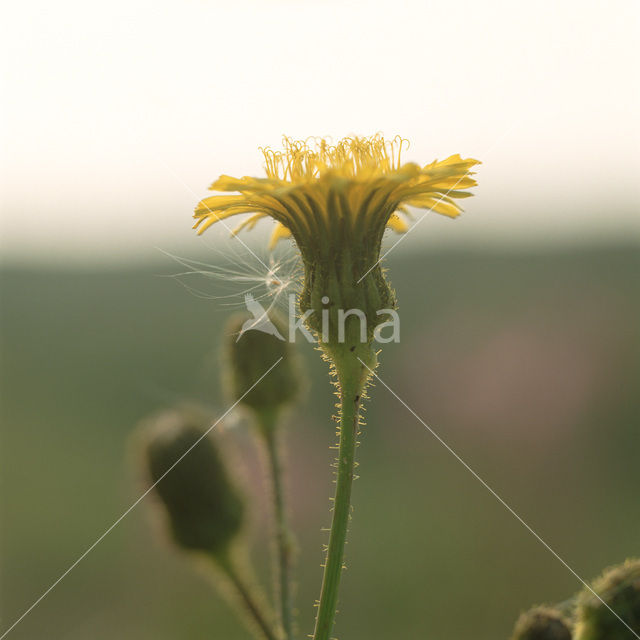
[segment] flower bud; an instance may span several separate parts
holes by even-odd
[[[563,617],[560,612],[554,609],[545,607],[535,607],[521,615],[516,623],[512,637],[512,640],[571,640],[572,636],[569,624]]]
[[[579,597],[577,611],[576,640],[636,640],[640,632],[640,559],[629,559],[624,564],[608,569],[592,586],[593,590],[601,598],[597,597],[589,590],[585,588]]]
[[[187,550],[200,551],[220,556],[226,553],[230,544],[242,528],[244,504],[229,479],[219,451],[213,439],[207,432],[210,425],[201,415],[185,410],[169,410],[158,415],[149,421],[143,447],[143,461],[155,491],[166,511],[168,522],[174,541],[181,547]]]
[[[255,411],[276,411],[294,400],[301,390],[301,370],[291,343],[286,339],[287,331],[284,321],[274,314],[257,321],[244,313],[231,317],[227,327],[226,363],[228,371],[228,385],[232,398]]]

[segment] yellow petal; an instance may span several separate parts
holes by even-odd
[[[436,197],[423,197],[412,199],[407,201],[407,204],[420,208],[434,211],[434,212],[454,218],[460,215],[461,209],[456,205],[452,203],[448,203]]]
[[[232,230],[232,235],[234,236],[238,234],[242,229],[247,228],[249,230],[253,229],[260,218],[264,217],[266,215],[263,213],[256,213],[248,218]]]
[[[227,218],[243,213],[253,212],[255,209],[244,207],[231,207],[225,211],[219,212],[200,213],[196,212],[193,216],[197,219],[193,226],[194,229],[198,229],[198,235],[202,234],[204,231],[212,225]]]
[[[465,191],[452,190],[448,191],[446,195],[449,197],[454,198],[466,198],[471,197],[475,194]]]
[[[270,239],[269,246],[270,250],[274,248],[280,239],[291,237],[291,233],[289,229],[280,223],[278,222],[275,227]]]
[[[216,181],[212,183],[209,189],[216,191],[237,191],[241,192],[250,191],[262,191],[269,190],[279,185],[280,181],[276,181],[266,178],[257,178],[246,176],[240,178],[236,178],[226,175],[221,175]]]
[[[477,182],[473,179],[463,175],[434,180],[436,181],[428,183],[429,187],[435,189],[463,189],[476,186]]]
[[[398,233],[405,233],[409,228],[406,222],[400,218],[396,213],[392,214],[387,223],[387,226]]]
[[[461,214],[461,209],[456,205],[447,203],[441,200],[434,203],[430,208],[430,210],[443,215],[453,218],[457,217]]]
[[[436,163],[436,166],[448,166],[456,164],[461,164],[470,167],[474,166],[482,163],[477,160],[472,158],[462,159],[459,154],[455,154],[446,158],[446,159]]]
[[[242,195],[234,195],[232,196],[212,196],[205,198],[199,202],[195,209],[196,214],[211,213],[215,211],[224,209],[241,204],[247,199]]]
[[[197,229],[198,236],[200,235],[208,228],[219,220],[214,216],[209,216],[207,217],[202,217],[196,221],[192,228]]]

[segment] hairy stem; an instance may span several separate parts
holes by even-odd
[[[337,462],[336,485],[333,514],[322,585],[313,640],[329,640],[335,619],[339,585],[343,566],[344,552],[350,515],[351,492],[354,475],[356,440],[358,431],[361,396],[363,390],[362,367],[357,358],[351,355],[341,361],[335,361],[340,391],[340,432],[339,453]]]
[[[286,640],[293,640],[293,600],[292,567],[293,545],[292,538],[288,525],[285,504],[283,480],[283,472],[278,439],[277,416],[275,412],[260,412],[259,417],[264,437],[272,485],[273,508],[276,542],[276,572],[277,600],[279,604],[280,619]]]

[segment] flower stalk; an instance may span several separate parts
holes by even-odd
[[[255,628],[264,640],[281,640],[281,636],[271,623],[266,612],[265,612],[263,603],[246,577],[246,574],[240,571],[238,567],[229,554],[218,555],[212,556],[213,561],[223,573],[233,588],[235,594],[245,610],[249,614]]]
[[[280,439],[283,411],[298,397],[304,379],[291,344],[277,336],[285,332],[285,322],[275,313],[270,317],[265,313],[265,321],[278,330],[278,335],[245,328],[252,321],[243,314],[232,317],[227,325],[230,338],[226,350],[226,364],[230,396],[238,400],[248,410],[260,444],[264,449],[271,493],[274,545],[275,599],[284,639],[293,640],[293,587],[292,570],[294,550],[293,536],[288,528],[284,486],[284,466],[281,458]],[[254,388],[250,394],[245,394],[244,390],[252,385],[261,373],[279,359],[281,363],[272,376]]]
[[[285,501],[283,464],[281,458],[278,423],[278,415],[276,411],[261,411],[256,414],[257,419],[262,433],[268,464],[272,493],[276,551],[276,567],[277,601],[279,605],[280,617],[285,639],[292,640],[294,636],[293,613],[293,583],[292,570],[294,550],[293,537],[288,525]]]
[[[360,408],[366,385],[367,377],[364,366],[354,352],[348,351],[333,360],[338,381],[340,401],[339,432],[339,449],[336,472],[336,488],[333,505],[333,513],[314,635],[314,640],[329,640],[335,620],[339,588],[344,561],[344,553],[351,508],[351,497],[355,466],[355,453],[360,422]]]

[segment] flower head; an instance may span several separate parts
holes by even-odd
[[[301,310],[322,311],[326,306],[361,309],[372,321],[368,328],[370,337],[380,319],[374,320],[377,310],[394,307],[393,293],[384,279],[379,263],[382,238],[387,227],[399,232],[407,231],[408,207],[428,209],[450,217],[457,217],[462,211],[456,200],[473,195],[464,189],[477,185],[470,170],[478,161],[454,156],[422,166],[410,162],[402,163],[402,153],[409,143],[398,137],[388,142],[380,134],[369,137],[348,137],[333,145],[322,138],[311,143],[284,138],[284,151],[262,149],[265,160],[266,178],[222,176],[209,187],[214,191],[237,192],[237,195],[216,195],[203,199],[195,209],[195,226],[200,234],[214,223],[239,214],[252,213],[234,232],[253,227],[262,217],[272,217],[277,223],[271,239],[272,245],[282,238],[293,237],[301,253],[305,268],[305,285],[300,302]],[[318,332],[311,319],[309,325]]]

